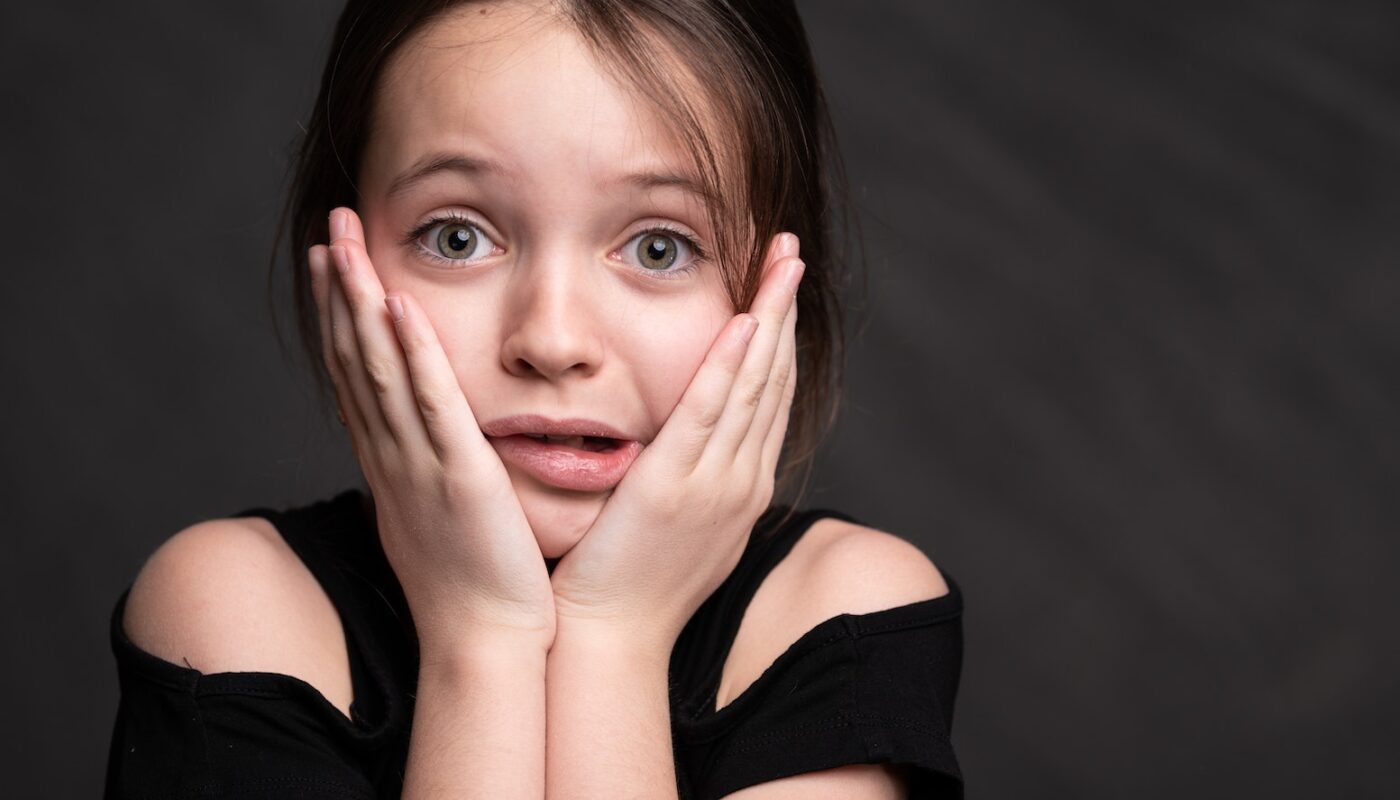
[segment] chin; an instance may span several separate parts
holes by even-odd
[[[604,496],[549,489],[527,478],[514,484],[525,515],[532,529],[544,558],[555,559],[564,555],[582,538],[596,519],[605,501]]]

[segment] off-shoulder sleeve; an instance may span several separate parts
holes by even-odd
[[[963,798],[962,778],[951,740],[951,724],[962,658],[961,598],[954,583],[948,595],[874,613],[832,617],[806,633],[730,704],[678,732],[691,796],[697,800],[720,798],[741,788],[787,776],[853,764],[889,762],[909,766],[911,799]]]
[[[125,634],[121,622],[129,588],[118,598],[111,621],[110,638],[117,665],[121,693],[109,751],[104,798],[108,800],[128,799],[293,797],[320,800],[368,800],[376,794],[361,766],[364,745],[376,735],[361,719],[349,720],[309,683],[291,676],[273,673],[239,672],[207,674],[171,663],[137,647]]]

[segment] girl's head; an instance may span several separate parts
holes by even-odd
[[[371,259],[386,291],[411,293],[426,310],[480,424],[519,414],[599,420],[646,444],[665,423],[720,329],[754,298],[770,241],[783,230],[797,234],[807,268],[798,296],[798,383],[776,492],[782,497],[804,481],[815,447],[834,415],[843,340],[829,240],[828,164],[840,168],[830,147],[830,126],[801,24],[790,0],[500,0],[481,2],[351,0],[337,26],[319,96],[301,148],[287,211],[300,335],[324,391],[327,387],[305,261],[307,248],[326,241],[326,214],[341,204],[361,213]],[[595,518],[607,494],[560,490],[512,470],[510,475],[546,558],[557,558],[573,546]]]

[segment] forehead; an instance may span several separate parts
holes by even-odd
[[[364,165],[366,184],[379,180],[381,190],[393,176],[433,155],[462,154],[500,166],[503,177],[526,183],[558,182],[562,176],[602,184],[619,175],[648,171],[694,176],[690,158],[671,126],[675,120],[600,64],[594,51],[568,21],[559,17],[547,3],[506,2],[464,5],[425,26],[399,47],[381,75],[372,120],[371,148],[376,156]]]

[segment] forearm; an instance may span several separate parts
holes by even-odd
[[[677,800],[677,787],[671,738],[668,675],[669,652],[638,643],[633,636],[592,628],[568,627],[561,621],[548,657],[546,685],[547,705],[547,800],[611,797],[645,800]]]
[[[432,798],[527,798],[537,800],[544,794],[545,708],[546,647],[534,641],[505,639],[455,648],[449,653],[426,653],[420,667],[403,794],[404,800],[428,800]]]

